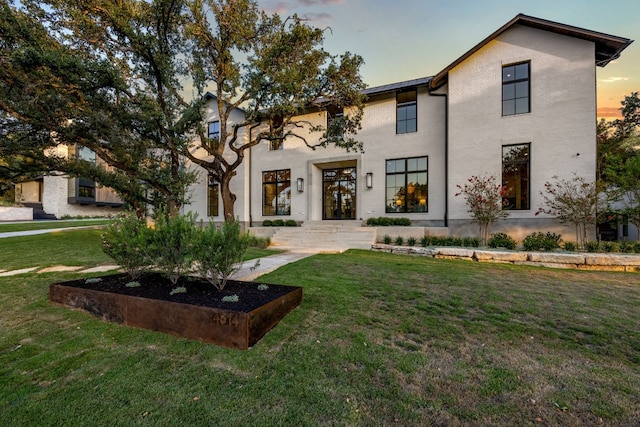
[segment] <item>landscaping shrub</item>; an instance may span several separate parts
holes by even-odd
[[[273,224],[272,220],[266,219],[267,220],[263,220],[262,225],[265,227],[269,227],[273,226]]]
[[[634,243],[634,252],[636,253],[640,253],[640,241]]]
[[[420,240],[420,245],[424,247],[426,247],[430,245],[431,241],[430,236],[423,236]]]
[[[197,270],[201,276],[219,290],[223,290],[229,278],[238,268],[249,245],[250,237],[240,232],[240,224],[232,219],[228,219],[220,229],[211,224],[199,232],[194,246],[193,257]]]
[[[249,234],[247,238],[249,247],[259,248],[264,249],[268,248],[270,244],[270,238],[266,238],[254,236]]]
[[[398,236],[397,238],[396,236],[395,243],[396,245],[401,246],[404,244],[404,240],[402,236]]]
[[[149,242],[149,238],[151,230],[147,229],[146,223],[145,219],[139,219],[132,211],[119,215],[111,222],[102,234],[102,245],[103,251],[125,270],[132,280],[136,280],[148,269],[150,262],[145,252]]]
[[[285,225],[285,223],[283,219],[277,219],[273,221],[272,225],[277,227],[281,227]]]
[[[632,253],[634,248],[634,246],[632,242],[626,241],[621,241],[619,244],[619,246],[620,252],[625,253]]]
[[[407,244],[410,246],[415,246],[417,241],[417,239],[416,238],[412,236],[407,239]]]
[[[564,250],[572,252],[577,250],[577,244],[573,242],[565,242],[564,245]]]
[[[463,239],[463,246],[466,247],[472,247],[476,248],[480,246],[480,239],[476,237],[467,237]]]
[[[600,248],[605,252],[609,253],[614,252],[619,252],[620,250],[619,244],[617,242],[613,242],[605,241],[606,242],[601,242]]]
[[[488,241],[488,246],[491,248],[504,248],[512,250],[516,248],[516,243],[514,239],[504,233],[496,233],[491,235],[491,237]]]
[[[197,240],[198,229],[195,223],[195,216],[190,213],[186,215],[178,215],[171,217],[165,213],[159,213],[156,218],[155,230],[149,234],[148,245],[146,251],[152,265],[156,266],[174,285],[178,282],[179,278],[189,271],[192,263],[194,244]]]
[[[383,238],[383,242],[386,244],[390,244],[392,242],[392,238],[388,235],[385,235]]]
[[[599,250],[599,242],[595,241],[590,241],[585,243],[585,246],[586,251],[591,253],[600,251]]]
[[[292,219],[290,219],[285,221],[285,226],[290,227],[297,227],[298,225],[296,221]]]
[[[407,218],[382,217],[373,218],[368,218],[366,224],[370,226],[411,226],[411,220]]]
[[[546,234],[541,232],[535,232],[525,237],[522,243],[524,250],[531,251],[539,251],[537,250],[550,251],[560,247],[561,238],[562,237],[558,234],[547,232]]]

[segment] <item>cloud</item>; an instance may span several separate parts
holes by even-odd
[[[614,118],[620,118],[622,117],[621,113],[620,108],[612,107],[601,107],[597,108],[597,117],[602,118],[607,118],[609,119]]]
[[[629,79],[629,77],[607,77],[609,78],[599,79],[599,82],[604,83],[614,83],[624,81],[628,81]]]
[[[312,7],[317,6],[324,6],[334,4],[342,4],[344,0],[292,0],[288,2],[282,1],[260,1],[260,6],[266,13],[276,13],[282,15],[288,15],[298,8]]]

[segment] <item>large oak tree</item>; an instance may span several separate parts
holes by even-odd
[[[187,158],[215,176],[220,181],[225,217],[233,217],[235,197],[228,185],[244,160],[246,151],[262,141],[298,137],[312,147],[335,145],[349,150],[362,148],[355,138],[362,114],[362,82],[358,71],[363,59],[349,53],[334,57],[321,48],[325,31],[312,27],[296,16],[284,19],[262,13],[253,0],[134,0],[26,1],[13,5],[1,0],[0,97],[3,157],[27,156],[43,168],[90,177],[117,190],[130,204],[153,201],[168,206],[173,213],[187,198],[187,188],[195,179],[183,166]],[[91,149],[112,168],[105,170],[86,162],[43,155],[47,148],[60,144],[77,144]],[[204,94],[210,90],[215,94],[220,118],[220,137],[213,142],[205,136],[203,125],[205,101]],[[346,114],[332,121],[328,129],[322,126],[306,126],[297,119],[304,111],[345,108]],[[243,121],[230,123],[231,112],[240,106],[247,112]],[[204,158],[193,154],[195,147],[202,147],[208,155]],[[321,137],[307,140],[308,130],[318,132]],[[266,120],[276,125],[259,127]],[[244,132],[250,139],[238,137]]]

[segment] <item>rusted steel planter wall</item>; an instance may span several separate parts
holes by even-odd
[[[255,344],[287,314],[299,305],[302,299],[302,287],[291,287],[292,291],[248,313],[152,299],[57,284],[51,284],[49,294],[51,303],[63,306],[82,310],[108,321],[134,327],[156,331],[236,349],[247,349]]]

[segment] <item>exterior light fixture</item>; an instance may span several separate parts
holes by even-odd
[[[373,174],[371,173],[366,173],[366,187],[368,188],[372,188],[373,186]]]
[[[303,192],[304,190],[304,182],[303,178],[297,178],[297,191],[299,192]]]

